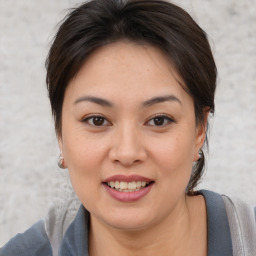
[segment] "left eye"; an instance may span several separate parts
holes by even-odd
[[[106,120],[107,119],[101,116],[91,116],[86,118],[82,121],[92,126],[106,126],[110,125],[108,121]]]
[[[150,119],[147,123],[147,125],[154,126],[164,126],[170,123],[174,122],[170,117],[166,116],[155,116],[154,118]]]

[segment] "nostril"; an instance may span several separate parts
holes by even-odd
[[[129,166],[134,164],[136,163],[137,164],[145,160],[147,156],[145,148],[140,139],[140,137],[136,131],[136,127],[129,127],[129,125],[126,125],[121,132],[114,135],[117,135],[113,138],[112,143],[112,145],[109,152],[109,157],[113,162],[118,163],[119,163],[125,166]]]

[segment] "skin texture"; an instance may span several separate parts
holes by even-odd
[[[75,191],[81,201],[91,214],[91,221],[89,245],[90,255],[164,255],[169,252],[173,255],[206,255],[207,241],[206,213],[204,200],[201,196],[189,197],[185,196],[185,190],[190,178],[193,162],[199,159],[198,151],[203,144],[205,136],[205,127],[196,125],[193,100],[178,83],[184,83],[173,68],[171,64],[158,49],[148,45],[141,45],[130,42],[124,41],[108,45],[97,50],[89,57],[77,75],[69,84],[65,93],[62,118],[62,136],[58,139],[65,161],[65,165],[69,170],[71,181]],[[154,181],[152,188],[144,197],[133,202],[120,202],[109,195],[102,183],[106,179],[114,175],[140,175]],[[171,99],[160,102],[148,102],[153,98],[167,96]],[[103,102],[87,100],[89,96],[107,100],[108,106]],[[102,116],[98,121],[91,116]],[[156,115],[162,115],[156,119]]]

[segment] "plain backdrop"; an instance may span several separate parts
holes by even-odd
[[[56,31],[56,25],[66,14],[68,9],[80,1],[54,0],[35,1],[31,0],[0,0],[0,177],[0,246],[4,244],[8,239],[18,232],[22,232],[38,220],[45,216],[50,205],[60,200],[65,200],[66,195],[71,193],[66,171],[59,170],[56,164],[59,152],[54,132],[45,83],[45,72],[44,63],[51,40]],[[256,205],[256,0],[234,0],[181,0],[176,2],[188,11],[208,34],[219,71],[218,86],[216,97],[216,114],[211,120],[209,140],[210,148],[206,173],[200,188],[208,189],[234,196],[238,196],[247,202]]]

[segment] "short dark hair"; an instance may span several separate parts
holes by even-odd
[[[195,109],[195,116],[197,123],[203,124],[204,118],[204,111],[206,107],[214,114],[214,98],[216,83],[217,70],[206,34],[191,17],[188,13],[181,8],[167,1],[155,0],[92,0],[82,4],[78,8],[72,9],[61,24],[52,43],[46,62],[47,75],[46,80],[57,136],[61,136],[61,120],[63,100],[66,88],[71,79],[76,75],[90,54],[98,48],[105,45],[125,39],[139,43],[145,43],[159,48],[170,60],[170,62],[183,80],[185,85],[180,84],[193,98]],[[194,166],[189,184],[187,188],[187,193],[192,195],[194,189],[202,176],[205,162],[203,152],[200,159]]]

